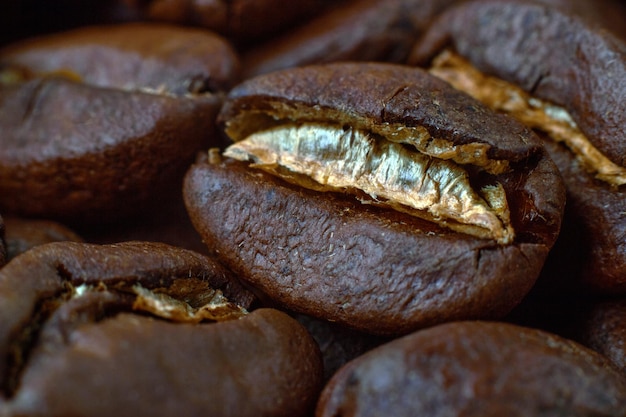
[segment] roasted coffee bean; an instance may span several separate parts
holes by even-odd
[[[163,26],[134,24],[109,27],[86,28],[21,43],[0,51],[0,67],[4,68],[0,85],[0,128],[3,133],[3,145],[0,149],[0,208],[7,214],[53,219],[72,226],[107,223],[144,210],[161,201],[178,197],[182,175],[197,151],[218,142],[214,132],[214,119],[224,93],[237,77],[238,60],[231,47],[221,38],[204,31]]]
[[[8,261],[20,254],[34,247],[47,243],[65,241],[82,242],[83,238],[78,235],[75,231],[57,222],[39,219],[30,219],[14,217],[5,217],[5,237],[7,249]]]
[[[313,406],[321,387],[322,367],[319,349],[304,327],[284,313],[271,309],[254,309],[255,299],[231,274],[213,260],[193,252],[158,243],[132,242],[109,245],[62,242],[39,246],[15,258],[0,270],[0,299],[3,311],[0,319],[0,412],[3,416],[34,415],[59,416],[63,415],[120,416],[143,415],[290,416],[307,415]]]
[[[218,118],[226,133],[236,142],[221,155],[216,151],[190,168],[184,184],[185,199],[192,221],[204,240],[232,270],[285,308],[376,334],[404,333],[417,328],[454,319],[502,316],[518,303],[533,284],[559,231],[565,193],[558,171],[531,130],[512,119],[498,114],[420,69],[391,64],[337,63],[275,72],[246,81],[231,91]]]
[[[626,111],[623,105],[626,83],[626,44],[600,26],[553,8],[522,1],[477,1],[452,8],[441,15],[415,47],[409,62],[431,67],[431,71],[499,111],[509,113],[538,131],[545,140],[545,145],[561,171],[568,190],[568,201],[562,237],[547,264],[544,282],[557,281],[553,286],[557,292],[580,286],[602,293],[624,293],[626,288],[626,133],[622,127],[626,122]]]
[[[417,416],[546,416],[550,415],[585,416],[596,415],[611,416],[626,415],[626,380],[609,365],[606,358],[574,342],[543,331],[495,322],[454,322],[429,328],[390,342],[365,354],[343,367],[326,386],[317,407],[317,416]]]

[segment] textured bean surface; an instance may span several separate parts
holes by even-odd
[[[626,414],[626,385],[622,376],[609,366],[605,358],[577,344],[541,331],[500,323],[478,322],[456,322],[433,327],[391,342],[367,353],[348,364],[338,372],[326,387],[318,404],[317,417],[378,416],[383,415],[406,416],[422,415],[435,416],[590,416],[616,416]]]

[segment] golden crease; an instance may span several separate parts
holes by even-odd
[[[477,142],[465,144],[455,144],[448,140],[432,137],[424,126],[407,126],[401,123],[373,122],[365,118],[356,117],[335,109],[295,104],[288,106],[279,101],[269,102],[269,107],[262,110],[249,109],[235,116],[226,123],[225,132],[235,142],[243,140],[252,134],[256,132],[299,121],[307,121],[313,123],[326,123],[320,120],[320,114],[324,115],[324,120],[332,120],[339,124],[351,126],[355,129],[372,132],[392,142],[404,144],[414,147],[418,152],[440,159],[450,160],[460,164],[470,164],[480,168],[487,172],[495,175],[510,171],[509,161],[492,159],[488,155],[491,145]]]
[[[502,186],[491,186],[479,192],[473,191],[467,172],[459,165],[449,160],[443,160],[412,151],[406,147],[360,130],[318,123],[297,124],[291,123],[256,132],[226,149],[224,156],[245,161],[252,161],[254,166],[306,187],[324,191],[349,191],[359,190],[369,195],[374,203],[389,206],[429,220],[451,229],[483,238],[494,239],[500,243],[510,243],[515,239],[505,195]],[[311,185],[309,179],[315,181],[316,185]]]
[[[246,310],[236,304],[229,302],[220,290],[213,290],[203,295],[206,299],[203,305],[196,307],[191,306],[188,302],[174,298],[164,293],[152,291],[137,284],[132,287],[133,291],[137,296],[133,305],[133,310],[148,312],[158,317],[177,322],[198,323],[205,320],[212,321],[225,321],[239,318],[247,314]]]
[[[424,127],[420,126],[406,126],[398,124],[386,123],[368,126],[368,129],[377,134],[392,142],[401,143],[413,146],[416,150],[423,154],[439,159],[454,161],[458,164],[470,164],[479,167],[492,174],[500,174],[510,170],[509,163],[507,160],[496,160],[488,157],[488,152],[491,145],[476,142],[472,143],[458,145],[444,139],[432,137]]]
[[[108,288],[103,282],[93,285],[83,284],[75,287],[69,284],[72,298],[77,298],[89,293],[111,290],[127,293],[132,293],[136,296],[132,306],[133,310],[148,313],[160,318],[181,323],[198,323],[204,321],[212,321],[217,322],[238,319],[249,313],[246,309],[228,300],[219,289],[213,289],[207,283],[192,279],[178,278],[168,289],[149,289],[137,284],[127,287],[123,285],[118,287]]]
[[[521,89],[512,84],[497,78],[485,75],[460,56],[449,50],[445,50],[434,59],[433,65],[429,71],[434,75],[446,81],[456,88],[465,92],[497,111],[508,113],[530,127],[545,132],[555,141],[564,143],[576,156],[588,172],[592,173],[596,178],[616,187],[626,184],[626,168],[617,165],[600,152],[579,129],[573,119],[565,109],[533,97]]]
[[[72,70],[63,68],[58,70],[38,73],[32,71],[27,68],[19,66],[12,66],[10,65],[0,69],[0,85],[11,85],[29,81],[36,78],[54,78],[56,77],[65,79],[76,82],[82,82],[82,77]]]

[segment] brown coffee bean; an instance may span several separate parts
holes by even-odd
[[[377,334],[405,333],[413,329],[454,319],[502,316],[518,303],[532,286],[558,233],[565,192],[557,171],[530,130],[511,119],[499,115],[420,69],[390,64],[341,64],[337,63],[275,72],[245,82],[231,91],[219,116],[227,134],[237,142],[226,150],[223,160],[200,161],[189,170],[184,185],[185,199],[192,221],[204,240],[230,268],[285,308]]]
[[[22,43],[0,51],[0,66],[6,68],[0,91],[0,127],[4,134],[0,156],[0,207],[7,214],[54,219],[73,226],[83,223],[98,224],[116,220],[142,211],[163,200],[178,197],[182,175],[197,151],[218,142],[213,130],[215,117],[224,92],[237,77],[238,61],[232,49],[223,39],[204,31],[153,25],[134,24],[82,29]]]
[[[0,320],[0,410],[3,416],[32,415],[87,415],[91,416],[201,414],[224,416],[268,415],[285,416],[307,415],[314,403],[321,385],[322,369],[319,349],[305,329],[286,314],[270,309],[251,309],[254,298],[229,272],[211,259],[193,252],[158,243],[135,242],[107,245],[61,242],[39,246],[15,258],[0,270],[0,301],[3,309]]]
[[[626,162],[626,146],[620,138],[625,134],[613,123],[622,117],[621,112],[609,112],[619,107],[619,100],[624,88],[622,81],[626,68],[623,42],[576,17],[562,12],[557,9],[521,1],[496,2],[484,1],[461,5],[443,14],[413,51],[412,62],[424,62],[429,57],[433,57],[445,45],[450,45],[478,68],[520,87],[537,98],[548,101],[567,110],[580,129],[610,160],[623,167]],[[590,79],[588,84],[577,83],[578,79]],[[481,18],[491,24],[485,26],[478,23]],[[503,51],[515,51],[506,55]],[[572,36],[576,42],[568,41]],[[498,33],[498,40],[492,37]]]
[[[626,150],[626,134],[621,127],[626,121],[623,100],[626,89],[626,44],[600,26],[554,8],[522,1],[479,1],[460,5],[443,13],[415,47],[410,62],[427,66],[433,64],[432,71],[500,111],[510,113],[538,131],[547,140],[545,145],[561,171],[568,190],[568,200],[563,235],[548,262],[542,280],[559,291],[580,287],[603,293],[624,293],[626,289]],[[445,49],[461,56],[466,64],[457,65],[440,53]]]
[[[584,416],[595,415],[616,416],[626,414],[626,383],[623,377],[609,366],[605,358],[579,344],[543,331],[495,322],[454,322],[429,328],[390,342],[365,354],[344,366],[326,386],[318,403],[316,416],[414,416],[418,415],[439,416],[538,416],[555,415]]]

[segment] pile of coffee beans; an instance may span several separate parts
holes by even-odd
[[[358,416],[626,416],[626,5],[617,0],[309,0],[292,3],[273,0],[202,1],[198,0],[0,0],[0,403],[0,416]]]

